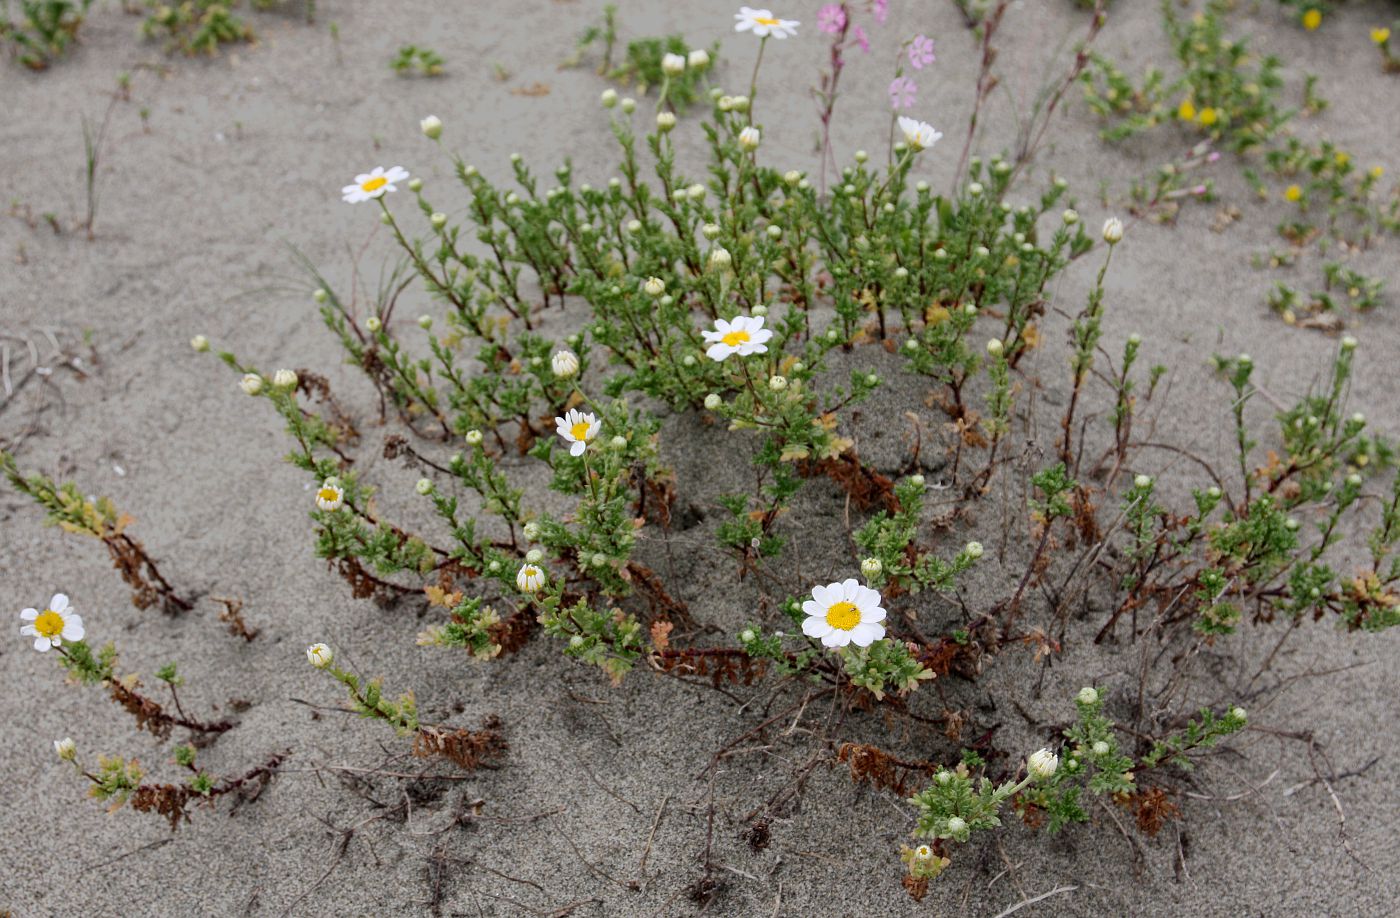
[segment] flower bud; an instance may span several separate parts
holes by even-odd
[[[531,549],[526,555],[526,561],[532,564],[539,563],[543,557],[543,552],[538,549]]]
[[[1058,756],[1046,749],[1040,749],[1029,756],[1027,762],[1027,770],[1034,777],[1041,780],[1047,780],[1054,775],[1058,767]]]
[[[1002,357],[1004,350],[1004,346],[1002,340],[995,338],[991,338],[986,344],[986,350],[989,355],[995,358]]]
[[[728,250],[720,246],[715,246],[710,251],[708,260],[711,267],[720,270],[728,268],[732,263],[732,257]]]
[[[624,97],[621,101],[620,105],[623,112],[627,114],[631,114],[635,111],[636,103],[634,99],[630,97]]]
[[[949,833],[955,835],[959,834],[967,829],[967,824],[965,820],[958,816],[951,816],[947,822],[947,828]]]
[[[425,478],[421,478],[416,482],[415,489],[419,495],[426,496],[432,493],[434,489],[434,483],[429,479]]]
[[[276,371],[273,378],[273,384],[276,388],[283,389],[295,389],[298,384],[298,375],[292,370],[283,368]]]
[[[531,541],[536,541],[539,537],[539,526],[535,521],[531,521],[524,524],[523,529],[523,533],[526,540]]]
[[[690,68],[700,71],[707,69],[710,64],[710,57],[708,53],[705,49],[694,49],[688,53],[687,63]]]
[[[1090,705],[1095,704],[1098,700],[1099,694],[1095,688],[1091,686],[1085,686],[1077,693],[1076,700],[1083,705]]]
[[[746,151],[751,152],[757,149],[761,141],[761,134],[758,128],[747,126],[741,130],[738,137],[738,141],[741,148]]]
[[[240,382],[240,387],[244,393],[250,396],[256,396],[261,392],[263,384],[262,378],[256,374],[248,373],[243,376]]]
[[[1066,209],[1062,214],[1062,219],[1065,225],[1070,226],[1077,224],[1079,220],[1079,215],[1075,209]]]
[[[1145,474],[1140,474],[1134,477],[1134,486],[1139,489],[1145,489],[1151,487],[1153,483],[1152,477]]]
[[[658,130],[662,133],[670,132],[676,126],[676,116],[670,112],[659,112],[656,117],[656,123]]]
[[[984,555],[984,548],[980,542],[975,541],[971,541],[964,547],[964,552],[971,560],[978,560]]]
[[[559,350],[554,353],[551,359],[551,367],[555,376],[562,379],[572,378],[578,374],[580,367],[579,358],[570,350]]]
[[[446,224],[448,220],[448,216],[444,213],[440,212],[435,212],[430,215],[430,223],[435,230],[441,230]]]
[[[1350,335],[1346,335],[1341,340],[1341,346],[1344,351],[1349,351],[1353,350],[1357,347],[1358,343],[1357,339]]]
[[[433,140],[437,140],[441,135],[443,128],[443,123],[440,118],[434,115],[431,115],[424,118],[420,121],[420,129],[425,136]]]
[[[751,629],[744,629],[739,635],[739,639],[741,643],[746,644],[755,640],[756,636],[755,632]]]
[[[718,409],[722,403],[721,397],[715,393],[709,393],[704,400],[704,405],[706,409],[713,411]]]
[[[329,293],[323,288],[318,288],[313,291],[313,300],[318,303],[325,303],[329,298]]]
[[[787,378],[781,375],[774,375],[769,378],[768,383],[769,389],[775,392],[779,392],[784,390],[788,387],[788,382]]]
[[[191,339],[190,344],[193,349],[197,352],[207,352],[210,348],[210,343],[207,337],[203,335],[196,335]]]
[[[643,284],[643,288],[646,293],[653,297],[660,297],[665,291],[666,287],[665,283],[662,279],[653,276],[648,278]]]
[[[664,73],[669,76],[677,76],[683,73],[686,67],[686,58],[678,54],[670,53],[666,53],[662,59],[661,66]]]
[[[618,102],[618,94],[614,89],[608,88],[603,91],[600,97],[600,102],[605,109],[610,109],[616,106]]]
[[[376,316],[371,316],[367,318],[365,323],[367,330],[373,333],[380,331],[382,327],[382,321]]]
[[[1091,747],[1092,753],[1097,756],[1105,756],[1110,750],[1110,746],[1106,741],[1100,740],[1094,742]]]
[[[465,435],[465,439],[468,444],[472,446],[476,446],[481,444],[483,440],[483,433],[478,429],[470,429]]]
[[[1115,245],[1122,239],[1124,228],[1121,220],[1115,217],[1110,217],[1104,222],[1102,233],[1104,241],[1110,245]]]
[[[319,669],[324,669],[333,663],[334,655],[330,647],[324,643],[316,643],[309,646],[306,651],[307,658],[311,665]]]
[[[862,560],[860,564],[860,568],[863,575],[868,578],[873,578],[877,577],[882,573],[883,565],[880,559],[875,557],[869,557]]]
[[[56,754],[60,760],[71,762],[75,760],[76,756],[76,744],[73,739],[66,737],[62,739],[54,741],[54,749]]]

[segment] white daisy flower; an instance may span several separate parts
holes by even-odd
[[[312,666],[323,670],[333,662],[334,656],[332,649],[326,643],[316,643],[309,646],[306,651],[307,659]]]
[[[812,599],[803,603],[803,610],[807,616],[802,625],[803,633],[810,637],[817,638],[827,647],[840,647],[852,643],[863,648],[884,637],[885,629],[881,622],[886,618],[886,611],[880,606],[881,596],[877,591],[863,586],[853,578],[841,582],[812,588]]]
[[[740,315],[729,321],[717,319],[713,330],[703,330],[705,341],[710,345],[705,354],[714,361],[721,361],[736,353],[741,356],[767,352],[766,342],[773,336],[772,331],[764,328],[765,318]]]
[[[570,350],[565,349],[555,352],[551,359],[551,368],[556,376],[564,379],[571,378],[579,372],[580,364],[578,357]]]
[[[317,507],[323,511],[332,512],[339,510],[343,505],[344,491],[335,479],[326,479],[318,490],[315,499]]]
[[[927,123],[902,115],[898,120],[898,125],[905,141],[910,147],[917,151],[925,150],[933,146],[943,135]]]
[[[54,594],[46,608],[41,611],[30,607],[21,611],[21,619],[27,623],[20,628],[20,635],[34,637],[34,650],[41,652],[46,652],[66,641],[73,642],[82,640],[85,633],[81,617],[71,610],[68,597],[64,594]]]
[[[522,566],[517,573],[516,580],[517,587],[523,592],[534,593],[541,589],[545,581],[545,576],[543,570],[535,564],[527,563]]]
[[[581,412],[576,409],[570,409],[564,416],[556,418],[557,432],[566,441],[571,443],[570,454],[576,457],[582,455],[589,441],[596,437],[601,425],[594,414]]]
[[[735,16],[736,23],[735,30],[739,32],[752,31],[755,36],[762,38],[773,37],[779,39],[795,36],[799,21],[776,18],[768,9],[754,9],[744,5]]]
[[[358,203],[378,198],[389,192],[397,191],[395,183],[409,179],[408,171],[398,165],[387,169],[378,166],[370,173],[356,175],[354,184],[343,186],[342,191],[343,201],[347,203]]]
[[[1030,775],[1040,780],[1048,780],[1054,775],[1058,767],[1059,761],[1058,756],[1046,749],[1042,748],[1029,756],[1027,762],[1027,769]]]

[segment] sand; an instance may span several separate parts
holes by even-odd
[[[594,2],[329,0],[312,27],[294,15],[254,17],[262,41],[210,61],[172,58],[133,37],[137,21],[108,4],[95,10],[72,57],[39,76],[0,67],[0,197],[64,225],[0,218],[0,332],[40,340],[48,328],[84,371],[61,367],[0,404],[0,440],[18,440],[21,462],[114,498],[173,582],[204,598],[179,620],[134,608],[100,545],[42,527],[35,508],[0,490],[0,596],[14,613],[60,589],[74,598],[93,640],[117,640],[126,672],[180,661],[187,707],[235,713],[240,724],[201,755],[206,768],[229,773],[278,750],[292,750],[282,777],[237,813],[200,811],[175,835],[156,817],[104,812],[52,753],[51,740],[71,734],[86,757],[121,752],[170,777],[169,750],[141,734],[95,690],[75,688],[18,637],[0,644],[6,709],[0,755],[0,908],[16,915],[566,915],[686,915],[709,837],[719,890],[707,913],[738,916],[998,915],[1030,898],[1018,915],[1392,915],[1397,888],[1396,635],[1345,635],[1323,621],[1284,651],[1243,735],[1197,771],[1184,815],[1155,838],[1122,835],[1106,807],[1054,839],[1012,820],[963,848],[920,905],[905,896],[895,853],[912,816],[896,794],[853,786],[843,766],[816,766],[797,801],[779,809],[763,852],[744,842],[745,818],[801,772],[813,751],[805,731],[782,734],[700,779],[717,747],[755,725],[779,686],[770,678],[741,712],[725,695],[638,670],[615,689],[596,671],[568,662],[540,635],[520,654],[486,665],[412,643],[434,613],[358,600],[312,554],[306,478],[281,460],[288,443],[265,404],[240,396],[228,371],[186,344],[198,332],[264,367],[305,367],[324,374],[366,432],[360,460],[398,519],[426,526],[410,473],[379,458],[374,393],[322,327],[287,249],[292,244],[347,288],[355,252],[371,286],[390,250],[369,211],[340,204],[338,187],[369,165],[401,163],[424,178],[443,210],[464,205],[448,160],[417,133],[418,118],[436,112],[448,124],[443,141],[498,179],[518,149],[544,174],[571,155],[578,181],[605,182],[616,160],[591,71],[555,69],[599,7]],[[1174,368],[1157,430],[1219,461],[1230,457],[1226,386],[1206,371],[1211,352],[1251,351],[1268,391],[1282,400],[1302,393],[1337,346],[1333,338],[1286,327],[1263,306],[1273,276],[1249,268],[1249,254],[1270,248],[1283,205],[1257,205],[1228,156],[1212,173],[1244,218],[1215,235],[1215,206],[1187,207],[1175,228],[1133,222],[1109,277],[1107,341],[1143,332],[1145,360]],[[1391,11],[1384,3],[1350,3],[1317,34],[1303,34],[1266,2],[1238,25],[1283,61],[1293,90],[1311,72],[1333,107],[1297,126],[1396,172],[1395,78],[1380,77],[1364,31]],[[760,590],[716,547],[714,494],[742,486],[750,445],[671,416],[663,454],[704,520],[642,550],[701,621],[729,633],[760,614]],[[498,714],[512,748],[502,767],[448,780],[338,779],[323,766],[372,770],[405,746],[381,727],[338,712],[339,692],[305,665],[303,648],[325,639],[360,670],[416,692],[426,714],[470,727]],[[897,2],[878,57],[852,59],[832,138],[839,156],[884,144],[884,91],[894,36],[935,35],[939,60],[916,109],[949,135],[919,169],[937,187],[948,187],[969,111],[976,53],[952,3]],[[1022,717],[1063,723],[1073,691],[1090,681],[1127,691],[1138,648],[1091,648],[1087,621],[1035,690],[1041,671],[1010,650],[976,683],[940,680],[949,703],[997,725],[1002,749],[1030,749],[1051,737]],[[1128,182],[1187,144],[1153,139],[1108,148],[1073,91],[1033,179],[1064,174],[1089,225],[1119,210]],[[816,123],[807,93],[824,58],[810,2],[787,13],[805,21],[803,39],[770,46],[760,107],[765,158],[810,169]],[[978,148],[991,152],[1011,142],[1010,102],[1024,105],[1086,20],[1068,1],[1018,3],[1004,25],[1005,82]],[[1388,307],[1350,321],[1361,342],[1352,401],[1384,432],[1400,433],[1397,245],[1390,239],[1356,263],[1390,282]],[[908,458],[902,413],[913,410],[936,432],[924,386],[869,349],[853,358],[891,378],[848,428],[871,464],[892,471]],[[624,3],[629,34],[682,30],[698,45],[724,37],[721,83],[746,84],[753,45],[729,36],[729,3]],[[990,558],[960,595],[975,610],[1005,595],[1024,561],[1022,525],[980,508],[967,531],[937,536],[942,549],[981,537]],[[1198,704],[1232,699],[1279,632],[1261,626],[1224,645],[1188,688]],[[112,109],[93,241],[70,227],[83,211],[81,116],[100,120],[120,72],[132,73],[131,100]],[[788,530],[791,584],[844,574],[853,561],[838,524]],[[1162,57],[1154,4],[1119,1],[1100,50],[1144,60]],[[1045,347],[1027,365],[1050,421],[1064,397],[1063,320],[1049,320]],[[856,717],[850,734],[918,758],[953,755],[939,737]],[[428,43],[448,60],[442,79],[396,79],[386,61],[403,42]],[[829,483],[811,483],[797,502],[794,519],[840,520],[843,496]],[[1271,732],[1312,731],[1336,767],[1335,800],[1317,783],[1304,746]],[[249,644],[225,634],[210,595],[237,595],[260,636]],[[1077,262],[1057,289],[1056,309],[1077,312],[1097,264]],[[912,606],[933,634],[962,620],[956,603],[925,595]],[[1177,497],[1197,482],[1187,467],[1147,455],[1143,466]],[[415,287],[398,310],[404,321],[434,307]],[[570,319],[552,315],[545,333],[563,336]],[[937,449],[925,448],[929,476],[939,475]]]

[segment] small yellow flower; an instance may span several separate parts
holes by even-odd
[[[1291,202],[1298,202],[1302,197],[1302,191],[1299,185],[1294,184],[1287,187],[1284,193],[1285,199]]]
[[[1314,31],[1321,25],[1323,17],[1321,10],[1313,8],[1306,11],[1303,15],[1302,20],[1302,24],[1305,29],[1309,31]]]
[[[1370,176],[1374,179],[1380,179],[1384,173],[1384,167],[1377,165],[1370,170]]]
[[[1335,162],[1338,167],[1344,167],[1348,165],[1350,161],[1350,156],[1344,151],[1338,151],[1334,157]]]
[[[1371,28],[1370,34],[1371,40],[1378,45],[1385,45],[1389,40],[1391,33],[1390,29],[1386,27]]]
[[[1189,99],[1183,99],[1178,108],[1177,113],[1178,118],[1183,121],[1194,121],[1197,116],[1197,111],[1192,101]]]
[[[1199,114],[1199,122],[1205,126],[1210,126],[1214,124],[1218,121],[1218,112],[1212,107],[1204,107]]]

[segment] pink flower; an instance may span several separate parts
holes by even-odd
[[[873,0],[872,9],[873,14],[877,22],[881,24],[885,22],[888,15],[888,10],[889,0]]]
[[[855,25],[852,30],[853,36],[853,43],[859,46],[863,52],[868,53],[870,49],[869,42],[867,35],[861,26]]]
[[[914,69],[919,70],[935,61],[934,44],[933,40],[920,33],[913,39],[908,50],[908,58]]]
[[[820,31],[830,34],[838,34],[845,28],[847,20],[846,14],[842,5],[838,3],[829,3],[821,8],[817,15],[817,26]]]
[[[913,79],[901,76],[894,79],[890,84],[888,90],[892,107],[896,110],[913,108],[917,91],[917,86]]]

